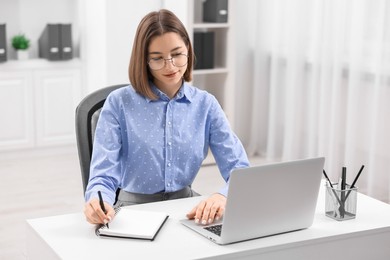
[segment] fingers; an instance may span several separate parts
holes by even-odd
[[[195,223],[204,225],[213,223],[215,219],[216,220],[217,220],[221,219],[224,213],[226,202],[226,197],[220,194],[215,194],[206,200],[202,201],[187,214],[187,218],[191,219],[195,219]]]
[[[196,211],[198,206],[196,206],[188,213],[186,214],[188,215],[186,215],[188,219],[194,219],[196,214]]]
[[[92,204],[89,202],[87,202],[84,206],[84,214],[85,216],[87,221],[92,224],[96,224],[100,221],[99,220],[96,213],[95,215],[95,211]]]
[[[217,211],[215,216],[215,220],[217,220],[217,221],[223,217],[225,209],[225,207],[220,207],[218,211]]]
[[[106,215],[108,219],[108,222],[111,222],[115,216],[115,212],[114,208],[110,205],[105,203],[105,207],[107,211]]]
[[[108,223],[114,218],[115,212],[111,205],[107,204],[109,203],[104,203],[107,211],[106,215],[101,208],[98,200],[96,199],[92,199],[84,205],[84,213],[88,222],[92,224],[106,224]]]
[[[196,210],[195,219],[195,223],[199,224],[197,223],[207,224],[207,219],[206,222],[203,220],[203,215],[206,219],[207,218],[209,210],[205,207],[207,207],[207,201],[202,201],[198,206]],[[204,215],[207,214],[207,216]]]
[[[217,201],[212,204],[208,204],[211,206],[209,210],[207,205],[203,211],[202,222],[203,225],[208,224],[212,224],[215,220],[217,221],[222,218],[223,214],[224,214],[225,204],[225,203],[221,201]]]
[[[217,218],[217,214],[219,211],[220,207],[215,203],[211,206],[209,213],[209,215],[207,219],[207,220],[209,224],[213,223],[215,219],[216,220],[219,220],[219,216],[218,219]]]

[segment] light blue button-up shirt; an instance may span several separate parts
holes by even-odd
[[[104,105],[99,118],[95,134],[90,171],[90,178],[85,197],[87,201],[92,197],[97,197],[98,189],[103,193],[106,201],[112,204],[115,199],[115,192],[118,187],[129,192],[147,194],[176,191],[192,184],[210,147],[222,176],[227,184],[218,191],[226,197],[228,189],[228,179],[232,170],[249,166],[247,155],[240,141],[230,128],[229,124],[224,112],[213,95],[184,83],[175,97],[171,99],[153,85],[150,86],[159,99],[152,100],[139,94],[130,86],[124,87],[114,91],[109,95]]]

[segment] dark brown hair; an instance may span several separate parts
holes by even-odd
[[[183,76],[184,80],[188,82],[192,80],[192,71],[194,55],[193,50],[187,31],[182,23],[175,14],[170,11],[162,8],[160,11],[151,12],[144,17],[138,26],[135,37],[129,66],[129,78],[132,85],[137,92],[151,99],[156,99],[157,97],[152,91],[149,84],[149,80],[152,80],[152,76],[149,70],[147,61],[149,45],[153,37],[160,36],[165,33],[172,32],[177,33],[182,39],[188,50],[188,62],[187,69]]]

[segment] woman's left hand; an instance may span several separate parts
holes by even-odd
[[[195,223],[200,223],[204,225],[213,223],[215,220],[219,220],[223,215],[225,210],[226,202],[226,197],[219,193],[215,193],[205,200],[202,201],[187,214],[187,219],[195,219]]]

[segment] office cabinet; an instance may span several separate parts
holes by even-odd
[[[77,69],[59,69],[39,70],[34,73],[35,101],[36,141],[36,146],[48,146],[55,145],[70,144],[75,142],[75,117],[74,119],[75,111],[81,96],[80,89],[80,71]]]
[[[74,117],[75,109],[81,98],[81,86],[80,63],[77,59],[71,62],[61,62],[53,64],[44,60],[30,60],[25,62],[17,61],[10,61],[0,65],[0,96],[4,98],[0,105],[0,121],[3,125],[0,129],[0,151],[5,151],[26,148],[36,148],[75,143]]]
[[[5,150],[15,148],[29,148],[34,146],[34,137],[33,133],[34,125],[33,119],[34,115],[33,89],[31,88],[32,82],[32,75],[30,71],[14,71],[1,72],[0,76],[0,95],[3,99],[0,103],[0,120],[1,124],[0,131],[0,150]]]

